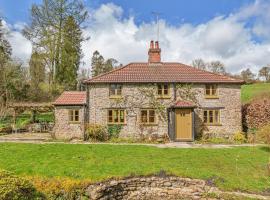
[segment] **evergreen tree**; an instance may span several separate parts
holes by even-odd
[[[61,51],[61,58],[60,62],[56,76],[57,82],[62,85],[68,90],[72,89],[76,89],[77,81],[77,75],[80,63],[80,60],[82,56],[81,43],[83,40],[82,36],[82,32],[80,28],[76,23],[76,22],[72,16],[69,16],[65,22],[63,29],[63,43]]]
[[[32,94],[31,92],[32,100],[38,101],[36,100],[40,100],[41,92],[40,85],[45,82],[46,75],[45,72],[45,65],[43,57],[43,55],[38,53],[37,51],[34,51],[31,56],[30,62],[29,63],[30,81],[31,88]]]
[[[42,4],[38,5],[34,3],[31,10],[31,25],[26,27],[23,31],[24,35],[31,41],[35,49],[44,54],[44,58],[46,61],[46,66],[48,67],[49,75],[49,82],[51,86],[56,82],[56,77],[63,71],[58,69],[61,65],[64,40],[64,27],[69,16],[72,16],[78,26],[80,26],[85,20],[87,16],[87,12],[85,8],[82,0],[43,0]]]
[[[104,58],[103,57],[98,51],[96,51],[93,53],[91,65],[92,67],[92,72],[91,70],[92,77],[96,76],[103,73]]]

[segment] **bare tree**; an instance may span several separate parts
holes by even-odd
[[[205,70],[206,68],[206,64],[203,59],[199,58],[200,59],[196,59],[192,61],[192,66],[198,69]]]
[[[208,71],[210,71],[214,73],[221,74],[225,75],[226,74],[225,67],[223,63],[219,61],[213,61],[209,63],[208,62],[207,67]]]
[[[270,80],[270,65],[266,65],[268,66],[262,67],[259,71],[259,77],[263,78],[266,82],[269,82]]]
[[[241,75],[240,75],[243,80],[247,83],[250,83],[254,81],[255,76],[254,72],[253,74],[249,68],[246,69],[241,71]]]

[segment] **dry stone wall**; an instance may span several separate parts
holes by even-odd
[[[129,178],[122,180],[113,180],[95,184],[88,187],[87,192],[86,192],[90,199],[97,200],[97,199],[102,200],[118,199],[133,200],[137,199],[141,200],[158,199],[168,200],[189,199],[203,199],[206,193],[208,193],[211,189],[211,187],[206,185],[205,181],[193,179],[176,177],[175,176],[161,177],[152,176],[148,177]]]

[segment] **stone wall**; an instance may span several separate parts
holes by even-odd
[[[91,185],[87,189],[87,195],[90,199],[95,200],[124,199],[128,200],[135,199],[145,200],[152,199],[164,199],[168,200],[189,199],[203,199],[206,193],[210,191],[211,187],[206,185],[205,181],[201,180],[185,178],[175,177],[176,176],[162,177],[153,176],[149,177],[143,177],[129,178],[121,180],[115,180],[107,181]]]
[[[123,99],[109,99],[109,84],[96,84],[90,86],[90,95],[89,99],[90,111],[90,123],[107,124],[107,110],[110,108],[119,108],[126,109],[127,112],[126,123],[121,131],[120,136],[123,137],[138,137],[142,135],[150,135],[155,134],[163,136],[168,134],[168,121],[159,116],[156,125],[147,126],[140,124],[139,119],[140,108],[150,108],[151,104],[148,99],[140,92],[140,89],[145,88],[153,87],[153,84],[124,84],[122,90]],[[242,127],[241,122],[241,103],[240,99],[241,93],[240,85],[234,84],[222,84],[218,85],[219,99],[206,99],[204,94],[205,90],[205,84],[194,84],[192,90],[196,97],[198,103],[198,107],[195,111],[195,130],[198,134],[202,128],[203,115],[202,108],[221,108],[221,126],[210,126],[206,127],[205,131],[219,137],[230,136],[236,132],[241,130]],[[170,99],[159,99],[168,109],[174,102],[174,90],[171,84],[170,91]],[[176,100],[182,99],[179,94],[180,89],[176,93]]]
[[[72,106],[73,107],[65,106],[56,106],[55,109],[55,122],[54,131],[53,129],[54,134],[57,139],[63,139],[67,140],[76,139],[83,139],[84,127],[84,117],[85,111],[84,107]],[[70,123],[69,120],[69,110],[71,109],[79,109],[79,120],[81,120],[77,123]]]

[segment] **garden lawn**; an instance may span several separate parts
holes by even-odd
[[[264,94],[266,94],[270,95],[270,83],[258,83],[254,84],[242,85],[241,90],[241,97],[242,103],[247,103],[253,99]]]
[[[203,179],[208,180],[216,180],[216,185],[222,189],[229,190],[238,190],[253,192],[262,192],[270,188],[270,179],[266,169],[266,165],[269,160],[270,149],[266,147],[241,147],[218,149],[194,149],[158,148],[149,146],[137,145],[112,145],[102,144],[98,145],[74,144],[44,144],[0,143],[0,168],[11,171],[19,175],[30,176],[53,177],[67,177],[74,179],[97,181],[106,179],[112,177],[120,177],[132,175],[145,175],[159,172],[160,170],[164,170],[168,172],[179,176]]]

